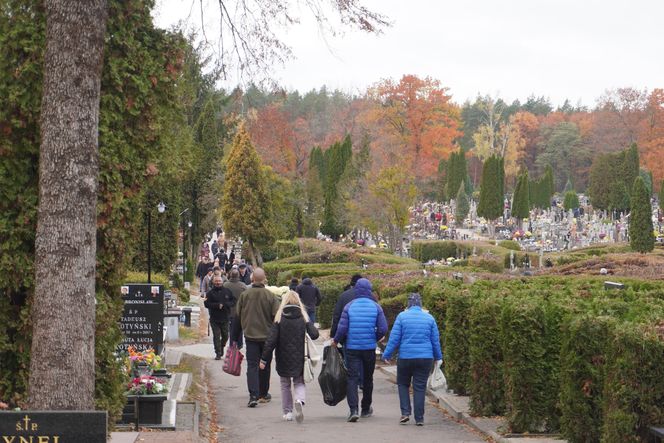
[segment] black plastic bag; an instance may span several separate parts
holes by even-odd
[[[336,346],[325,346],[323,354],[322,368],[318,378],[318,381],[321,388],[325,404],[334,406],[345,399],[347,391],[348,376],[346,368],[342,357]]]

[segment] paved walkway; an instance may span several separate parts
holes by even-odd
[[[304,424],[299,425],[294,422],[283,422],[279,378],[273,368],[271,386],[272,402],[253,409],[247,407],[248,395],[246,385],[246,376],[234,377],[222,372],[222,362],[211,360],[206,363],[210,371],[222,431],[217,438],[219,442],[297,442],[336,443],[348,441],[392,443],[413,441],[449,443],[484,442],[484,438],[449,418],[431,402],[427,400],[424,427],[416,427],[412,421],[410,425],[398,425],[400,415],[397,388],[382,372],[376,370],[373,400],[374,416],[355,423],[346,423],[348,408],[345,401],[334,407],[325,405],[317,382],[308,385]]]

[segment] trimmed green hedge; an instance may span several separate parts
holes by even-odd
[[[456,394],[465,395],[468,391],[470,383],[469,330],[469,317],[471,305],[471,298],[465,293],[453,292],[448,295],[447,299],[446,322],[446,327],[444,335],[444,347],[445,365],[448,387],[453,390]]]
[[[421,262],[427,262],[430,260],[443,260],[450,257],[459,258],[470,256],[472,253],[472,248],[465,244],[452,241],[413,241],[411,249],[411,257]],[[477,249],[475,253],[479,253]]]
[[[503,369],[503,354],[500,340],[501,336],[500,321],[502,309],[502,300],[495,298],[482,298],[473,303],[470,312],[469,354],[470,358],[470,407],[473,415],[488,416],[503,415],[505,411],[505,399]]]
[[[517,241],[511,240],[503,240],[498,243],[498,246],[502,247],[506,249],[517,251],[521,251],[521,249],[520,245]]]
[[[560,432],[571,442],[616,442],[643,441],[648,426],[664,423],[664,329],[661,325],[664,317],[664,282],[620,279],[627,287],[623,291],[606,291],[602,278],[534,277],[499,281],[480,281],[470,285],[455,281],[430,279],[423,289],[424,302],[444,330],[445,369],[449,386],[458,393],[470,392],[472,413],[482,415],[494,415],[506,411],[508,432]]]

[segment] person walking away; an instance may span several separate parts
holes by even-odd
[[[287,421],[293,421],[293,409],[295,405],[295,420],[300,424],[303,420],[303,407],[305,403],[306,389],[304,379],[305,333],[314,340],[318,338],[319,333],[307,314],[306,309],[297,293],[291,290],[283,296],[280,306],[277,312],[262,354],[260,369],[264,370],[274,350],[276,361],[276,370],[281,379],[281,386],[283,419]]]
[[[355,288],[356,298],[347,304],[342,313],[332,346],[345,340],[345,351],[348,373],[347,400],[350,411],[347,421],[356,422],[360,417],[365,418],[371,417],[373,413],[372,403],[373,383],[373,375],[375,368],[376,356],[375,351],[377,342],[383,338],[387,331],[387,322],[382,309],[374,300],[372,292],[372,286],[369,280],[362,278],[357,281]],[[361,415],[358,415],[358,386],[361,382],[363,386],[363,393],[361,405]]]
[[[233,293],[229,289],[224,287],[221,276],[217,275],[213,277],[213,287],[206,295],[204,306],[208,309],[210,325],[213,332],[213,341],[216,360],[220,360],[223,355],[225,346],[228,340],[229,334],[229,321],[232,310],[235,305],[237,300]]]
[[[248,267],[245,263],[241,263],[238,267],[240,275],[240,280],[248,286],[252,284],[251,276],[251,272],[250,272]]]
[[[335,337],[341,315],[346,305],[355,298],[355,291],[354,289],[355,285],[359,279],[364,278],[359,274],[354,274],[351,278],[349,285],[345,287],[343,292],[340,294],[334,309],[332,323],[330,331],[330,337]]]
[[[267,280],[264,270],[257,267],[252,275],[253,282],[250,287],[241,294],[236,307],[236,314],[240,321],[235,322],[232,336],[234,342],[239,342],[239,336],[244,333],[246,348],[247,372],[247,385],[250,396],[248,406],[252,408],[257,406],[258,402],[265,403],[272,399],[269,393],[270,383],[270,367],[271,359],[266,360],[264,369],[259,368],[260,360],[264,350],[266,341],[274,319],[280,305],[279,299],[265,287]]]
[[[296,291],[297,288],[299,284],[299,280],[296,278],[292,278],[289,285],[289,289],[292,291]]]
[[[228,259],[225,249],[220,249],[217,254],[216,258],[220,259],[219,260],[219,265],[221,269],[225,272],[226,270],[226,263]]]
[[[226,271],[229,273],[234,263],[235,259],[235,257],[234,246],[233,246],[226,262]]]
[[[199,293],[204,294],[203,287],[203,281],[208,272],[208,270],[210,267],[210,261],[207,256],[203,256],[199,262],[197,266],[196,275],[200,280],[199,289]]]
[[[229,276],[229,281],[224,282],[223,286],[228,289],[233,293],[237,300],[239,300],[240,295],[247,289],[247,285],[240,281],[239,276],[239,271],[236,269],[231,269]],[[239,321],[237,317],[237,314],[235,306],[231,309],[230,326],[230,330],[233,331],[234,330],[235,322]],[[237,342],[239,347],[242,347],[243,345],[242,335],[240,335]]]
[[[436,360],[436,364],[442,363],[442,355],[438,329],[435,319],[428,313],[423,311],[420,294],[414,293],[408,297],[408,308],[398,315],[392,328],[389,340],[384,352],[383,359],[388,363],[395,350],[400,350],[397,365],[397,380],[401,412],[400,423],[405,424],[410,420],[411,406],[409,391],[412,382],[413,390],[413,406],[416,425],[420,426],[424,424],[425,397],[427,381],[432,368],[433,361]]]
[[[308,315],[312,322],[316,323],[316,307],[320,305],[322,297],[318,288],[313,283],[311,279],[305,276],[299,286],[298,284],[296,291],[305,307]]]

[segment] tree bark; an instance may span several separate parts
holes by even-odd
[[[98,128],[101,74],[107,13],[106,0],[45,0],[47,27],[41,112],[41,131],[38,221],[35,245],[36,286],[32,306],[33,332],[29,384],[29,408],[43,410],[94,410],[95,374],[95,289],[96,211],[98,171]]]

